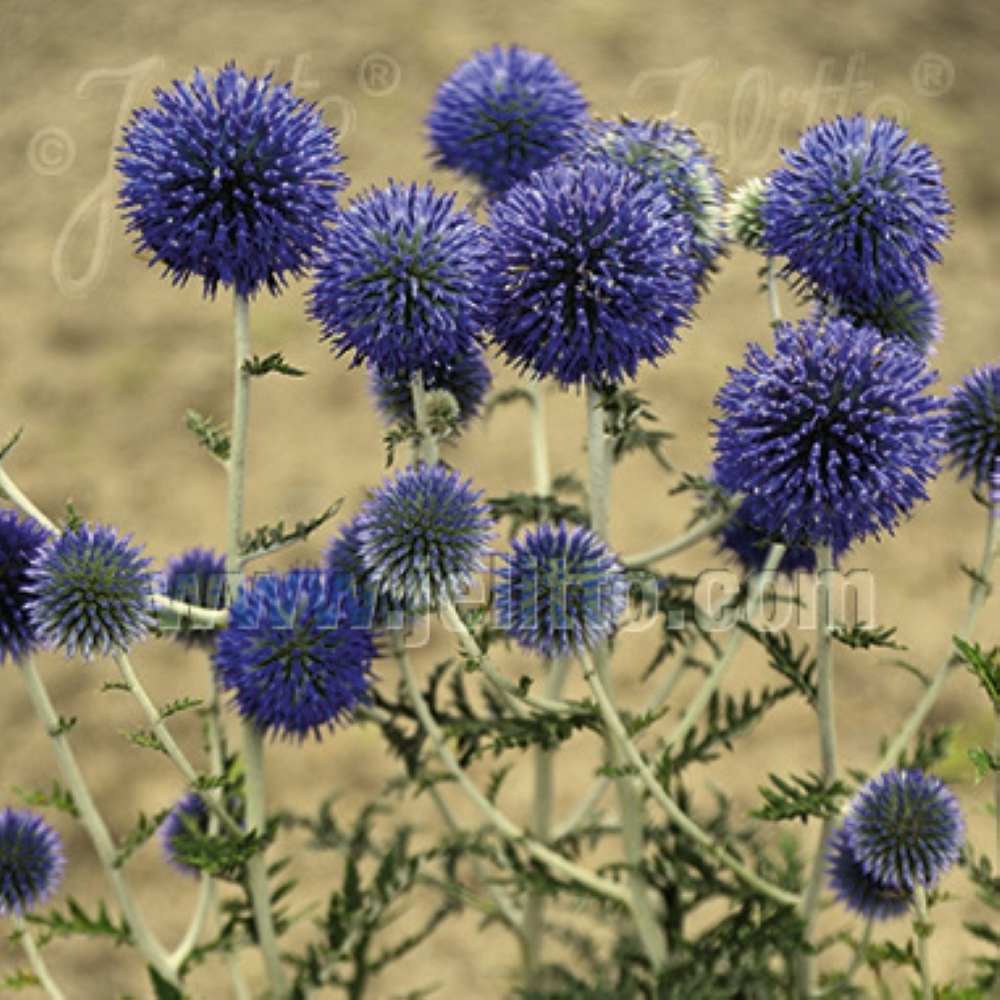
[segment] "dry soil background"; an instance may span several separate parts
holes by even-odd
[[[474,2],[470,0],[154,3],[0,0],[0,438],[25,427],[8,468],[41,507],[57,515],[70,498],[82,514],[134,533],[157,561],[194,544],[221,545],[225,482],[181,424],[187,408],[226,418],[229,386],[229,305],[204,301],[195,287],[174,290],[134,256],[113,209],[112,152],[119,126],[157,87],[233,60],[250,72],[273,71],[323,108],[341,132],[354,193],[392,178],[462,186],[430,169],[422,123],[439,81],[476,48],[512,43],[547,52],[582,85],[596,113],[676,114],[705,135],[732,184],[771,168],[799,130],[822,117],[858,111],[894,114],[941,157],[956,206],[955,233],[936,277],[947,327],[938,357],[944,387],[997,354],[1000,187],[996,118],[1000,6],[992,2],[746,0]],[[382,430],[369,408],[364,377],[332,359],[302,314],[302,287],[253,306],[257,352],[280,351],[311,375],[300,383],[264,382],[255,398],[251,432],[249,523],[305,517],[343,495],[348,516],[383,472]],[[851,565],[876,573],[878,620],[900,624],[911,658],[927,668],[941,661],[966,595],[957,565],[977,559],[981,516],[965,490],[945,475],[927,506],[893,539],[862,549]],[[677,439],[670,452],[678,467],[705,472],[714,392],[748,340],[767,337],[766,305],[756,293],[755,263],[737,252],[725,266],[679,350],[639,383]],[[139,719],[121,696],[98,694],[111,669],[46,657],[43,666],[62,714],[80,718],[76,739],[87,773],[114,829],[123,830],[137,809],[155,813],[181,792],[176,775],[117,735]],[[381,746],[362,730],[299,748],[278,744],[268,760],[276,805],[302,805],[320,788],[346,790],[351,804],[376,791],[386,766]],[[451,929],[373,993],[377,997],[435,981],[441,998],[503,996],[516,958],[501,935],[480,935],[472,922]],[[852,766],[872,765],[881,734],[916,698],[915,687],[871,658],[843,662],[839,688],[843,755]],[[687,511],[641,460],[632,461],[616,483],[611,540],[624,552],[647,546],[681,528]],[[15,800],[14,788],[49,783],[50,753],[29,715],[15,670],[0,673],[1,799]],[[716,780],[750,801],[767,772],[813,766],[817,754],[808,720],[792,715],[764,728]],[[519,413],[511,409],[471,434],[451,457],[489,493],[530,482]],[[95,1000],[148,990],[131,955],[103,947],[65,948],[68,996]],[[178,934],[193,893],[148,850],[135,863],[136,882],[168,941]],[[202,688],[205,666],[164,641],[139,651],[142,672],[160,699]],[[959,724],[967,744],[985,737],[989,720],[971,681],[956,676],[934,719]],[[577,397],[552,396],[554,458],[560,469],[583,471]],[[937,966],[958,976],[969,961],[950,932],[968,910],[959,901],[941,907]],[[85,895],[93,890],[89,848],[79,832],[57,817],[74,856],[67,889]],[[989,834],[986,790],[959,786],[984,850]],[[980,623],[983,643],[1000,638],[994,601]],[[198,997],[229,995],[210,975],[195,983]],[[318,558],[325,535],[295,557]],[[335,870],[306,869],[310,879],[337,878]],[[0,945],[2,968],[18,960]]]

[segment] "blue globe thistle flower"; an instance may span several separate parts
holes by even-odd
[[[906,915],[913,897],[913,891],[885,883],[867,873],[857,859],[851,840],[846,830],[842,827],[833,832],[826,856],[828,864],[827,872],[831,888],[839,900],[851,910],[868,920],[886,920]]]
[[[691,251],[690,222],[673,214],[668,196],[627,167],[609,163],[559,164],[536,174],[495,205],[492,213],[491,330],[493,339],[507,359],[517,367],[571,386],[584,382],[596,385],[616,384],[634,376],[641,361],[654,361],[670,351],[679,326],[688,319],[695,302],[698,263]]]
[[[874,298],[856,295],[826,297],[826,301],[819,311],[845,317],[858,326],[867,325],[877,328],[883,336],[910,344],[924,353],[931,353],[941,338],[942,328],[939,299],[931,285],[925,281]]]
[[[482,569],[494,526],[481,492],[473,491],[471,482],[439,466],[409,467],[384,483],[364,505],[356,520],[361,562],[376,590],[401,603],[411,614],[433,610],[444,600],[456,600],[468,587],[475,573]]]
[[[880,299],[924,282],[927,265],[940,259],[938,245],[949,233],[950,205],[939,164],[925,145],[910,142],[906,131],[890,119],[867,120],[860,116],[821,123],[803,133],[799,149],[783,152],[784,165],[769,176],[762,210],[764,222],[764,246],[768,252],[786,258],[785,275],[801,278],[827,294]]]
[[[185,861],[185,841],[194,834],[206,833],[209,825],[209,813],[208,808],[201,795],[192,790],[175,803],[160,827],[159,835],[161,847],[168,862],[181,873],[197,877],[201,874],[200,870]]]
[[[946,870],[959,860],[964,844],[964,825],[959,801],[940,779],[918,770],[893,770],[869,779],[850,803],[844,825],[845,834],[857,863],[866,875],[885,885],[906,891],[921,887],[929,890],[937,883]]]
[[[65,858],[62,840],[56,831],[39,816],[30,811],[16,811],[6,807],[0,814],[0,916],[13,914],[23,916],[48,900],[59,887],[65,867]]]
[[[346,185],[334,131],[325,125],[316,107],[294,96],[288,86],[274,86],[269,78],[250,78],[230,63],[211,80],[196,69],[191,85],[175,82],[171,91],[156,90],[156,106],[137,110],[126,130],[117,165],[124,177],[119,203],[140,251],[152,254],[151,264],[160,264],[176,284],[184,284],[192,275],[203,279],[205,295],[214,296],[219,285],[250,297],[264,286],[274,295],[286,284],[286,275],[298,276],[313,265],[327,225],[337,214],[336,196]]]
[[[370,625],[370,608],[344,581],[317,570],[297,569],[284,574],[268,574],[246,580],[230,608],[228,626],[219,633],[214,658],[221,684],[233,693],[233,701],[242,717],[254,723],[260,731],[283,737],[304,739],[310,732],[320,738],[322,727],[348,722],[357,708],[370,702],[371,666],[378,653]]]
[[[457,409],[456,422],[459,427],[465,427],[478,416],[492,384],[492,375],[481,350],[476,349],[470,352],[463,352],[436,362],[422,371],[424,386],[428,393],[446,392],[454,399]],[[386,372],[371,368],[371,386],[378,411],[387,423],[410,422],[415,421],[411,385],[412,377],[409,371]]]
[[[388,373],[429,369],[476,348],[476,335],[482,325],[481,296],[484,274],[484,243],[481,228],[471,214],[454,208],[454,195],[437,195],[432,188],[391,184],[385,189],[371,191],[352,202],[328,236],[311,295],[310,314],[322,325],[323,335],[342,354],[353,351],[355,364],[365,361]]]
[[[20,520],[15,512],[3,509],[0,513],[0,665],[9,657],[14,662],[32,653],[38,643],[34,627],[27,609],[30,598],[28,569],[48,538],[47,532],[34,521]]]
[[[222,610],[226,607],[228,592],[228,578],[225,557],[210,550],[193,548],[172,559],[168,562],[162,583],[163,592],[168,598],[208,610]],[[214,648],[216,631],[197,622],[186,618],[176,623],[172,633],[176,640],[189,647]]]
[[[977,490],[986,487],[1000,460],[1000,363],[992,363],[975,370],[964,378],[960,385],[954,388],[948,403],[947,439],[951,465],[959,470],[960,478],[971,477]]]
[[[406,610],[402,602],[379,588],[364,563],[361,553],[362,546],[359,536],[358,518],[341,525],[339,534],[332,539],[327,548],[324,556],[326,570],[331,577],[338,579],[364,602],[370,609],[372,629],[383,630],[403,627],[406,619]]]
[[[867,536],[890,532],[918,500],[926,499],[926,485],[936,474],[943,447],[944,421],[938,401],[924,391],[936,380],[923,355],[904,344],[886,339],[871,327],[857,328],[842,318],[779,325],[773,355],[752,344],[742,369],[730,371],[730,378],[715,400],[725,416],[716,421],[716,476],[723,489],[752,497],[756,524],[769,536],[792,546],[830,545],[839,554]]]
[[[671,214],[679,214],[687,219],[692,229],[691,251],[697,256],[697,276],[702,281],[714,267],[726,241],[723,220],[723,186],[713,159],[706,152],[693,130],[667,119],[635,120],[624,117],[616,121],[598,120],[581,132],[577,157],[594,162],[612,162],[629,167],[645,179],[659,186],[671,203]]]
[[[141,557],[141,547],[130,546],[131,536],[120,537],[113,528],[100,525],[92,527],[84,524],[66,531],[46,544],[29,570],[31,598],[28,610],[39,638],[48,645],[63,649],[69,657],[78,654],[87,660],[126,651],[134,643],[144,638],[155,623],[151,612],[152,574],[147,570],[151,560]]]
[[[427,123],[437,166],[448,168],[475,180],[491,198],[502,196],[511,186],[528,178],[533,171],[542,169],[572,148],[576,131],[587,121],[587,104],[578,87],[547,56],[518,48],[495,47],[478,52],[460,65],[438,89]]]
[[[563,522],[555,526],[545,523],[514,540],[511,553],[503,555],[505,566],[500,569],[495,609],[498,624],[521,647],[550,659],[572,656],[593,649],[613,633],[627,605],[628,582],[618,558],[598,535],[583,526],[568,527]]]

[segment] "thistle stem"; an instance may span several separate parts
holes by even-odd
[[[918,959],[920,971],[921,993],[922,1000],[934,1000],[934,987],[930,969],[928,936],[930,931],[928,920],[928,904],[926,891],[923,886],[917,885],[914,890],[914,901],[916,910],[915,927],[915,933],[917,940]]]
[[[961,660],[957,653],[951,652],[944,660],[917,704],[883,755],[877,769],[879,773],[895,767],[903,753],[936,703],[954,668]],[[992,588],[991,579],[1000,544],[1000,520],[997,516],[996,506],[991,504],[987,509],[988,517],[983,552],[972,585],[968,604],[964,619],[956,635],[960,639],[967,641],[971,640],[977,619]]]
[[[246,366],[251,357],[251,341],[248,298],[234,291],[234,385],[230,448],[228,463],[227,571],[233,581],[238,579],[244,565],[241,545],[244,529],[245,489],[251,377]],[[247,861],[247,879],[258,939],[268,976],[272,1000],[280,1000],[289,994],[277,944],[269,892],[264,848]],[[266,789],[262,733],[252,721],[244,720],[242,726],[244,757],[247,831],[263,837],[266,833]]]
[[[539,497],[550,496],[552,489],[550,463],[548,446],[545,392],[545,386],[540,380],[532,378],[526,383],[531,400],[531,437],[532,447],[531,451],[534,492]]]
[[[732,517],[735,509],[733,505],[705,519],[680,536],[640,554],[623,559],[623,564],[628,568],[644,568],[680,553],[690,548],[726,525]]]
[[[18,941],[26,955],[34,973],[45,993],[51,1000],[65,1000],[65,996],[50,975],[42,954],[35,941],[29,926],[23,917],[15,914],[13,919]]]
[[[817,671],[817,712],[820,744],[821,772],[826,787],[832,786],[839,777],[837,749],[834,696],[834,676],[831,591],[834,568],[831,547],[826,545],[817,547],[817,630],[816,649]],[[802,916],[807,947],[800,959],[798,972],[800,996],[807,997],[814,995],[818,986],[815,957],[815,939],[825,866],[825,851],[835,823],[834,817],[827,817],[822,821],[811,874],[802,903]]]
[[[82,822],[90,837],[99,860],[137,947],[159,974],[171,984],[179,985],[177,972],[165,950],[147,926],[117,861],[117,854],[109,832],[92,798],[69,742],[64,726],[57,714],[31,657],[26,657],[18,662],[29,698],[47,733],[62,775],[70,791]]]
[[[630,896],[623,888],[595,874],[534,839],[528,832],[520,828],[494,806],[471,780],[448,748],[444,735],[434,718],[414,676],[408,655],[398,635],[394,633],[397,657],[412,706],[439,759],[465,794],[481,813],[488,823],[512,844],[519,844],[537,860],[557,874],[566,877],[592,892],[620,905],[630,907]]]
[[[422,372],[418,370],[413,373],[411,384],[411,393],[417,430],[420,437],[422,458],[426,465],[431,466],[437,465],[439,460],[439,450],[438,443],[430,426],[426,389]]]
[[[587,423],[587,449],[589,468],[589,486],[590,528],[599,536],[606,539],[608,531],[610,488],[611,444],[605,430],[605,415],[599,391],[593,385],[588,383],[586,391]]]

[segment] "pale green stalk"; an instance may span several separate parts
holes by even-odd
[[[22,916],[14,914],[13,919],[18,941],[26,955],[39,984],[51,1000],[65,1000],[65,996],[50,975],[42,954],[34,939],[29,926]]]
[[[816,655],[817,687],[816,706],[820,743],[821,775],[826,786],[831,787],[839,778],[834,697],[834,671],[831,588],[834,569],[831,546],[823,545],[816,548],[817,568],[817,622]],[[804,998],[814,995],[817,988],[817,974],[815,956],[812,949],[815,944],[818,915],[826,864],[826,846],[835,824],[835,817],[827,817],[822,821],[811,874],[802,903],[802,915],[805,939],[810,946],[800,957],[798,968],[799,991]]]
[[[178,986],[177,972],[165,950],[146,924],[118,863],[117,852],[109,832],[91,796],[64,729],[31,657],[26,657],[18,663],[29,698],[47,733],[60,770],[72,796],[82,822],[89,835],[137,948],[164,979]]]
[[[610,734],[617,741],[630,767],[634,769],[646,790],[683,834],[691,839],[733,872],[739,879],[756,891],[783,905],[798,906],[801,901],[799,897],[767,881],[730,854],[685,813],[656,779],[649,766],[630,739],[624,723],[609,694],[602,683],[592,659],[584,653],[582,658],[584,674],[590,685]]]
[[[961,661],[961,657],[952,651],[944,660],[911,713],[884,754],[877,768],[878,773],[891,769],[897,765],[900,758],[933,708],[953,670]],[[964,619],[956,635],[964,641],[970,641],[979,615],[991,589],[991,579],[1000,543],[1000,520],[996,516],[996,509],[992,505],[986,509],[988,518],[983,553],[971,588],[969,602]]]
[[[244,295],[234,292],[234,389],[228,473],[227,570],[234,580],[243,570],[243,557],[241,547],[244,530],[245,488],[251,377],[245,367],[251,359],[251,344],[248,298]],[[247,861],[248,885],[260,949],[267,972],[272,1000],[282,1000],[288,993],[284,971],[282,966],[272,914],[265,853],[263,849]],[[247,831],[263,836],[266,832],[267,822],[263,742],[263,734],[252,720],[244,719],[242,725],[244,756]]]
[[[421,440],[421,451],[424,462],[429,466],[435,466],[439,460],[439,450],[438,443],[430,426],[425,385],[422,372],[418,370],[413,373],[411,384],[411,393],[417,430]]]
[[[726,525],[733,515],[735,504],[698,523],[688,531],[674,539],[637,555],[623,559],[623,564],[628,568],[643,568],[687,550]]]
[[[477,808],[489,824],[512,844],[522,846],[538,861],[554,872],[611,901],[627,907],[631,905],[630,895],[619,886],[595,874],[534,839],[528,832],[520,828],[491,803],[471,780],[447,746],[445,737],[432,715],[413,672],[405,648],[400,648],[399,661],[410,700],[422,728],[429,738],[437,756],[467,797]]]
[[[934,987],[930,969],[928,936],[930,931],[930,926],[928,920],[928,904],[926,891],[923,886],[917,885],[914,890],[914,900],[916,912],[915,921],[915,934],[917,939],[918,959],[920,970],[921,996],[923,1000],[934,1000]]]

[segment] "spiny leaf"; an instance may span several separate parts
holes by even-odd
[[[874,647],[902,650],[906,647],[893,641],[893,637],[897,631],[895,627],[868,626],[865,622],[861,621],[849,627],[843,623],[837,623],[830,628],[830,633],[833,638],[844,645],[856,649],[866,649]]]
[[[975,768],[975,780],[977,784],[990,773],[1000,771],[1000,756],[996,756],[979,747],[969,748],[967,753]]]
[[[773,774],[768,775],[775,788],[760,786],[759,790],[765,801],[765,806],[750,812],[752,816],[771,821],[798,819],[804,822],[813,817],[824,819],[836,816],[840,810],[840,801],[848,792],[847,786],[838,780],[828,786],[823,778],[810,771],[805,777],[794,775],[788,780]]]
[[[194,434],[202,446],[221,462],[227,462],[230,456],[231,448],[231,440],[229,432],[222,426],[193,410],[188,410],[185,419],[186,425]]]
[[[342,500],[338,500],[314,518],[298,521],[291,529],[286,528],[285,523],[280,521],[273,525],[260,526],[242,537],[240,547],[240,554],[245,557],[257,557],[277,551],[297,542],[305,540],[316,530],[335,516],[342,504]]]
[[[79,812],[72,794],[57,781],[53,779],[51,791],[47,793],[40,790],[25,790],[15,787],[14,791],[19,795],[26,804],[44,808],[54,808],[75,818],[79,818]]]
[[[160,717],[161,721],[165,720],[184,711],[201,706],[205,702],[201,699],[182,697],[163,706],[160,712]]]
[[[298,369],[287,363],[280,351],[261,358],[255,355],[250,359],[245,360],[243,364],[243,372],[251,377],[260,377],[274,373],[296,378],[303,377],[307,374],[304,370]]]
[[[967,668],[980,682],[991,701],[994,712],[1000,713],[1000,647],[995,647],[986,653],[978,644],[973,645],[955,636],[953,642],[961,658],[965,661]]]
[[[132,732],[123,732],[122,734],[129,742],[138,747],[150,749],[165,753],[165,748],[161,740],[154,732],[146,730],[137,730]]]
[[[153,836],[166,818],[170,810],[166,809],[148,818],[144,813],[140,813],[134,829],[123,839],[118,848],[114,861],[114,867],[121,868],[129,858]]]

